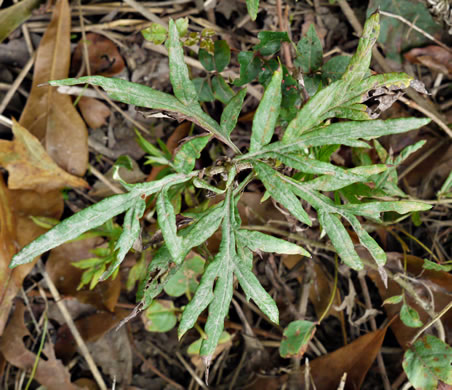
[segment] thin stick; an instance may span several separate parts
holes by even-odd
[[[116,194],[120,194],[125,193],[125,191],[117,187],[112,183],[99,171],[94,167],[90,165],[89,168],[90,172]]]
[[[445,49],[451,53],[452,53],[452,49],[435,38],[431,35],[415,25],[414,22],[411,22],[403,17],[399,15],[394,14],[385,11],[379,10],[379,14],[386,16],[399,20],[426,37]]]
[[[439,118],[436,115],[425,108],[421,106],[415,102],[410,100],[403,97],[399,97],[398,100],[399,100],[408,106],[415,109],[420,112],[432,119],[434,122],[446,132],[451,139],[452,137],[452,130]]]
[[[9,90],[5,95],[0,105],[0,113],[1,115],[6,108],[12,98],[31,68],[35,60],[37,54],[33,54],[28,61],[17,77],[14,81]]]
[[[177,350],[176,355],[177,357],[183,365],[188,372],[192,375],[193,379],[197,382],[200,387],[206,390],[208,390],[208,388],[201,378],[200,378],[189,364],[190,363],[187,363],[181,354]]]
[[[68,327],[71,332],[82,355],[85,359],[92,374],[97,384],[101,390],[107,390],[107,387],[86,345],[72,319],[70,314],[65,305],[56,287],[44,267],[40,259],[38,263],[41,272],[53,297],[56,304],[68,326]]]
[[[154,22],[162,25],[168,28],[168,24],[166,23],[161,19],[153,13],[146,9],[144,6],[133,0],[122,0],[129,5],[144,16],[146,18],[152,22]]]
[[[451,301],[432,319],[420,329],[410,342],[409,345],[412,345],[422,333],[432,325],[438,321],[448,310],[452,308],[452,301]]]

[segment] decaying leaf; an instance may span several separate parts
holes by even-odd
[[[56,191],[48,192],[43,196],[33,191],[11,191],[7,189],[2,177],[0,175],[0,222],[0,274],[0,335],[2,334],[6,323],[13,300],[20,289],[24,279],[34,266],[34,262],[22,267],[12,270],[8,266],[12,256],[17,250],[16,246],[22,247],[32,241],[44,232],[44,229],[36,225],[29,217],[30,215],[60,218],[63,210],[63,204],[60,192]]]
[[[376,331],[367,334],[360,337],[351,343],[333,352],[316,359],[310,363],[312,377],[317,389],[336,389],[340,381],[343,374],[347,372],[347,379],[345,387],[346,390],[352,390],[360,388],[369,369],[373,363],[381,346],[387,330],[387,326]]]
[[[114,313],[101,312],[86,316],[83,317],[75,321],[75,324],[85,342],[90,343],[95,342],[116,326],[119,322],[129,314],[129,310],[122,309],[117,309]],[[69,361],[75,353],[77,349],[76,343],[67,325],[63,324],[58,330],[55,343],[55,353],[57,357],[65,362],[69,362]]]
[[[100,100],[88,97],[81,97],[78,103],[78,106],[81,112],[83,117],[90,128],[96,129],[106,124],[107,119],[111,113],[111,112],[108,106]]]
[[[18,300],[14,314],[3,335],[0,339],[0,351],[9,363],[24,370],[31,370],[36,360],[37,356],[26,348],[23,341],[23,337],[30,335],[24,324],[24,318],[25,306]],[[44,347],[43,352],[47,359],[40,358],[34,377],[34,379],[49,390],[58,390],[62,389],[73,390],[79,390],[79,387],[71,383],[69,371],[64,366],[61,361],[56,359],[52,344],[47,342]]]
[[[52,160],[46,152],[36,137],[31,134],[26,128],[14,121],[12,129],[15,137],[14,141],[8,141],[0,140],[0,165],[6,168],[9,172],[8,185],[9,189],[21,189],[34,190],[41,193],[66,187],[88,187],[88,184],[82,179],[66,172],[57,165]]]
[[[92,75],[113,76],[123,71],[125,65],[122,57],[119,52],[117,47],[114,42],[102,35],[94,33],[86,33],[86,43],[91,73]],[[79,73],[83,62],[83,40],[80,40],[74,51],[72,59],[71,68],[73,74]],[[85,68],[83,75],[87,73]]]
[[[32,89],[21,117],[19,123],[45,144],[46,151],[58,165],[69,173],[82,176],[87,169],[88,159],[87,129],[82,119],[74,107],[70,96],[57,93],[55,88],[48,85],[41,86],[49,81],[68,77],[70,58],[70,40],[71,18],[69,5],[67,0],[57,0],[52,19],[41,41],[37,54],[34,70]]]

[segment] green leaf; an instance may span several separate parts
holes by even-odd
[[[195,87],[198,97],[199,102],[210,102],[214,101],[215,97],[214,97],[212,89],[209,83],[207,78],[196,78],[192,80],[192,81]]]
[[[77,238],[80,234],[97,227],[108,221],[111,218],[135,206],[139,197],[143,199],[150,195],[159,191],[166,185],[177,184],[191,179],[196,173],[190,175],[172,174],[160,180],[133,185],[129,185],[131,192],[112,196],[101,201],[81,211],[66,219],[44,234],[26,246],[12,258],[10,267],[13,268],[19,265],[29,263],[37,256],[66,242]]]
[[[229,86],[221,75],[217,75],[212,78],[211,83],[212,81],[212,87],[215,98],[220,101],[224,104],[226,104],[235,96],[234,92],[230,86]]]
[[[281,239],[256,231],[241,229],[237,231],[237,238],[241,243],[244,246],[255,252],[260,251],[272,253],[274,252],[282,254],[298,254],[309,257],[312,256],[304,249],[297,245]]]
[[[176,264],[180,264],[183,260],[183,254],[184,250],[182,246],[182,238],[177,235],[177,231],[176,218],[173,206],[169,198],[167,188],[164,188],[159,194],[157,198],[156,207],[158,217],[158,221],[164,240],[173,260]]]
[[[319,221],[331,240],[340,257],[346,265],[355,270],[361,270],[364,268],[361,260],[355,250],[354,245],[349,235],[337,216],[321,210],[317,210],[318,212]]]
[[[215,67],[217,71],[218,72],[222,72],[226,67],[229,64],[231,56],[231,52],[229,46],[225,40],[218,40],[214,42],[214,57]]]
[[[56,86],[64,85],[89,84],[96,85],[101,87],[108,93],[111,98],[128,104],[132,104],[137,106],[172,112],[181,118],[189,120],[208,131],[235,151],[239,152],[238,148],[225,136],[219,124],[208,115],[203,112],[197,103],[187,106],[178,101],[174,96],[158,91],[146,86],[129,82],[125,80],[112,78],[108,78],[101,76],[88,76],[75,79],[68,79],[53,81],[49,81],[49,85]]]
[[[234,129],[236,125],[240,112],[242,108],[243,102],[246,95],[246,88],[239,91],[236,95],[231,98],[225,107],[221,116],[220,124],[225,134],[229,136]]]
[[[144,311],[142,315],[145,329],[150,332],[166,332],[170,330],[175,326],[177,322],[177,318],[175,314],[175,309],[172,301],[166,300],[154,300],[148,308]]]
[[[436,271],[441,272],[450,272],[452,269],[452,264],[446,264],[448,263],[443,264],[439,264],[434,262],[427,259],[424,259],[423,269],[424,267],[424,269]]]
[[[439,192],[438,193],[438,197],[444,196],[445,195],[450,192],[451,192],[452,186],[452,170],[449,174],[449,175],[443,184]]]
[[[234,85],[241,86],[250,82],[254,80],[257,76],[261,70],[261,66],[262,62],[259,58],[254,56],[254,52],[240,52],[237,59],[240,65],[240,75],[239,79],[234,80]]]
[[[301,320],[297,320],[290,323],[285,329],[283,334],[285,338],[281,341],[280,350],[280,355],[284,358],[294,357],[295,356],[300,357],[304,354],[313,335],[315,331],[315,323],[308,321]]]
[[[412,347],[405,352],[403,362],[403,367],[411,384],[417,389],[428,390],[435,390],[439,388],[439,380],[449,385],[452,385],[452,372],[451,368],[452,362],[452,348],[448,345],[436,337],[428,334],[421,339],[416,341]]]
[[[212,55],[206,50],[201,48],[200,50],[199,48],[198,56],[199,60],[203,66],[207,71],[213,71],[215,68],[214,59]]]
[[[398,118],[398,119],[363,121],[353,121],[336,123],[323,127],[319,127],[298,137],[296,141],[286,148],[281,148],[280,151],[285,152],[297,149],[297,145],[312,146],[318,146],[336,144],[355,146],[367,145],[360,143],[357,139],[371,140],[386,135],[403,133],[421,127],[429,123],[431,119],[425,118]],[[276,148],[275,142],[273,147]]]
[[[147,153],[153,156],[160,158],[164,161],[170,162],[167,159],[166,155],[159,149],[148,141],[141,135],[139,131],[135,129],[135,132],[137,136],[137,141],[141,148]]]
[[[379,266],[383,266],[386,263],[387,257],[385,252],[378,244],[368,233],[361,225],[359,221],[355,216],[346,214],[345,217],[350,223],[353,228],[357,234],[361,244],[367,249],[374,259]]]
[[[279,323],[279,314],[277,306],[274,300],[266,291],[262,286],[257,278],[249,268],[246,262],[236,255],[234,265],[234,272],[240,284],[248,299],[252,299],[263,313],[273,322],[277,324]]]
[[[372,202],[365,203],[355,204],[350,203],[342,206],[344,209],[352,212],[357,215],[365,216],[374,219],[379,219],[380,212],[387,212],[392,211],[396,212],[400,214],[405,214],[411,212],[420,211],[424,211],[428,210],[432,208],[432,206],[426,203],[415,201],[405,201],[400,201]]]
[[[270,142],[274,132],[275,125],[279,115],[282,96],[281,92],[282,72],[279,68],[274,74],[270,83],[266,89],[263,97],[258,107],[254,116],[252,129],[250,149],[251,153],[259,150]]]
[[[283,142],[290,143],[297,140],[300,135],[320,124],[325,120],[334,116],[356,120],[361,119],[375,119],[375,114],[362,103],[370,98],[369,91],[380,88],[395,89],[401,89],[409,87],[412,80],[411,76],[401,73],[391,73],[364,78],[367,74],[370,62],[372,48],[376,41],[379,29],[378,21],[380,17],[375,13],[365,24],[363,35],[359,42],[357,51],[351,60],[342,78],[323,89],[308,101],[289,124],[283,138]]]
[[[205,261],[199,256],[195,256],[191,258],[186,260],[182,263],[182,267],[170,278],[164,287],[164,291],[169,295],[173,297],[178,297],[183,295],[186,293],[194,293],[199,283],[196,278],[203,273]]]
[[[183,144],[178,150],[175,155],[173,164],[174,168],[177,172],[189,174],[194,168],[196,160],[200,157],[200,154],[211,138],[208,134],[207,136],[200,136],[192,138]]]
[[[131,193],[111,196],[81,211],[66,219],[26,246],[12,258],[10,268],[33,261],[33,259],[43,253],[77,237],[81,234],[85,232],[101,225],[114,216],[119,214],[125,211],[134,205],[135,201],[135,196]]]
[[[211,263],[206,268],[203,274],[198,287],[192,299],[185,308],[181,318],[178,330],[178,335],[179,339],[190,329],[194,326],[200,314],[205,310],[212,300],[214,296],[213,291],[213,286],[214,282],[217,277],[221,267],[221,259],[225,252],[224,243],[222,248],[220,245],[220,250]]]
[[[346,81],[349,85],[355,82],[361,81],[365,76],[368,71],[370,64],[372,53],[372,49],[376,42],[380,31],[380,16],[378,12],[376,12],[367,19],[363,28],[363,32],[359,42],[358,47],[349,64],[342,78],[342,80]]]
[[[311,24],[306,35],[298,42],[297,47],[298,56],[295,62],[295,64],[301,67],[304,73],[311,73],[317,70],[322,66],[323,60],[323,51],[321,43],[318,37],[313,24]]]
[[[286,32],[264,31],[258,32],[258,38],[260,41],[260,43],[254,47],[254,51],[259,50],[262,56],[267,56],[272,55],[279,51],[281,46],[282,42],[290,42],[290,38]]]
[[[258,10],[259,6],[259,0],[246,0],[247,9],[252,21],[256,20]]]
[[[186,106],[194,104],[197,105],[197,100],[198,96],[193,82],[190,80],[187,66],[184,61],[184,54],[176,24],[171,18],[169,24],[169,38],[166,43],[168,51],[170,80],[172,85],[174,94],[179,101]]]
[[[146,201],[140,197],[137,198],[134,206],[128,210],[124,218],[123,226],[123,230],[116,244],[115,248],[118,252],[114,261],[106,272],[101,276],[100,280],[105,280],[113,274],[122,262],[127,254],[130,250],[137,239],[139,238],[141,230],[140,220],[142,217],[146,208]]]
[[[145,39],[157,45],[159,45],[166,41],[167,35],[167,29],[163,26],[158,23],[153,22],[149,27],[141,31],[142,34]]]
[[[179,34],[179,37],[183,37],[187,34],[188,28],[189,20],[186,16],[185,18],[180,18],[175,21],[176,27]]]
[[[148,268],[146,277],[140,285],[137,294],[137,299],[143,302],[144,307],[148,306],[153,299],[159,295],[172,276],[176,274],[181,265],[176,265],[171,268],[169,267],[172,259],[168,249],[165,244],[156,252]],[[221,204],[208,210],[202,215],[198,217],[197,221],[180,231],[180,235],[183,239],[183,247],[186,252],[182,256],[184,259],[191,249],[202,244],[218,229],[223,219],[224,209]],[[150,280],[151,275],[157,273],[157,276]]]
[[[191,343],[187,349],[187,354],[192,356],[197,355],[199,356],[202,343],[203,339],[202,337]],[[219,347],[220,345],[228,343],[232,338],[232,337],[228,332],[224,331],[223,331],[218,342]]]
[[[401,295],[396,295],[391,297],[384,300],[384,301],[382,305],[389,304],[398,304],[398,303],[402,302],[403,296]]]
[[[400,311],[400,318],[401,320],[406,326],[415,328],[420,327],[424,324],[422,322],[420,319],[419,313],[413,308],[404,302]]]
[[[39,6],[39,4],[43,2],[42,0],[22,0],[22,1],[0,11],[0,43],[5,39],[18,27],[30,17],[33,10]]]
[[[342,55],[340,55],[332,58],[328,61],[322,66],[322,79],[326,85],[330,80],[333,82],[339,80],[345,72],[347,67],[350,63],[351,57]]]
[[[296,218],[303,223],[307,224],[308,226],[312,226],[312,222],[305,210],[302,207],[301,203],[293,193],[289,185],[283,181],[281,179],[277,172],[272,169],[265,164],[257,161],[253,161],[253,165],[257,174],[263,183],[266,189],[274,199],[280,203]]]

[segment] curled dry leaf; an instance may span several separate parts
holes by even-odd
[[[415,48],[411,50],[404,54],[405,59],[414,64],[420,64],[425,66],[429,68],[433,71],[442,73],[448,75],[452,75],[452,53],[444,48],[439,46],[431,45],[421,48]]]
[[[109,107],[104,103],[97,99],[92,98],[88,97],[81,97],[78,103],[78,106],[81,112],[83,117],[90,128],[96,129],[106,124],[107,119],[111,113]]]
[[[88,33],[86,36],[86,41],[80,40],[73,54],[71,66],[71,73],[75,75],[83,75],[87,74],[87,70],[83,63],[83,57],[84,43],[86,43],[91,75],[100,75],[110,77],[122,72],[125,66],[124,61],[113,41],[101,35],[94,33]],[[96,99],[87,97],[82,97],[79,101],[78,105],[84,119],[90,128],[98,128],[104,125],[108,116],[110,115],[110,108],[102,102]]]
[[[88,161],[88,136],[85,124],[75,108],[69,95],[59,94],[54,87],[47,85],[39,86],[53,80],[68,78],[70,57],[70,37],[71,21],[70,10],[67,0],[59,0],[56,4],[52,19],[41,41],[37,54],[34,70],[32,89],[26,105],[20,119],[20,124],[26,128],[43,143],[48,153],[58,165],[69,173],[81,176],[86,172]]]
[[[16,251],[16,247],[22,247],[32,241],[44,232],[44,229],[36,225],[29,217],[30,215],[60,218],[63,210],[63,202],[59,191],[48,192],[44,196],[32,191],[11,191],[7,189],[2,177],[0,176],[0,222],[0,270],[0,335],[3,333],[12,303],[14,298],[20,289],[23,281],[26,276],[34,266],[34,262],[27,264],[22,267],[18,267],[12,270],[8,267],[12,256]]]
[[[3,335],[0,341],[0,351],[9,363],[24,370],[31,370],[36,360],[37,356],[26,348],[23,341],[24,337],[29,335],[28,329],[24,326],[24,318],[25,306],[18,300],[14,314]],[[62,389],[71,390],[79,390],[79,387],[71,383],[69,371],[64,366],[61,361],[56,359],[52,344],[47,342],[42,350],[47,359],[40,358],[35,372],[34,379],[49,390],[58,390]]]
[[[42,193],[66,187],[88,187],[88,184],[82,179],[66,172],[58,166],[54,162],[45,151],[38,139],[34,136],[25,128],[13,120],[13,133],[15,137],[13,141],[8,141],[0,140],[0,165],[7,169],[9,173],[8,186],[11,189],[22,189],[33,190]]]
[[[104,36],[94,33],[86,33],[86,43],[90,67],[91,75],[100,75],[110,77],[122,72],[125,66],[124,61],[118,50],[118,49],[114,42]],[[72,73],[75,74],[79,73],[83,63],[83,40],[80,40],[73,54],[71,66]],[[83,73],[83,75],[86,74],[86,67]]]

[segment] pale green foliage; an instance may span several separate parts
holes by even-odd
[[[421,339],[415,342],[413,346],[405,352],[403,363],[404,369],[410,382],[416,389],[429,390],[435,390],[439,388],[438,380],[440,380],[446,384],[452,385],[452,348],[441,340],[432,335],[427,334]]]
[[[275,70],[254,117],[249,151],[243,155],[229,137],[235,127],[246,93],[245,88],[235,94],[225,82],[221,94],[225,107],[219,124],[202,110],[194,83],[189,77],[177,25],[170,20],[167,44],[169,52],[170,76],[175,96],[122,80],[95,76],[49,82],[53,86],[85,83],[100,86],[113,98],[122,102],[164,111],[177,118],[190,120],[210,134],[190,139],[179,148],[174,158],[139,136],[137,141],[150,155],[151,162],[169,166],[175,172],[157,181],[131,185],[114,176],[128,190],[126,194],[112,196],[66,219],[20,251],[12,260],[11,267],[30,262],[37,256],[102,224],[125,211],[124,228],[116,243],[117,256],[103,277],[113,274],[140,234],[140,221],[145,209],[145,199],[155,193],[155,209],[164,244],[156,251],[139,288],[140,309],[149,307],[172,279],[183,272],[185,258],[193,248],[200,246],[221,227],[222,238],[219,251],[206,262],[199,284],[181,316],[179,330],[180,337],[194,326],[200,314],[209,307],[209,313],[205,328],[207,338],[202,341],[199,352],[209,361],[221,336],[232,297],[235,276],[245,293],[271,321],[278,323],[278,310],[275,302],[262,286],[253,272],[253,252],[274,252],[310,256],[306,250],[292,243],[262,233],[241,228],[237,203],[248,182],[257,177],[274,200],[279,203],[302,224],[310,226],[316,217],[344,263],[357,271],[364,267],[344,223],[348,223],[356,233],[361,244],[368,249],[380,269],[386,263],[385,253],[363,227],[357,217],[361,216],[379,222],[381,212],[394,211],[402,214],[430,209],[428,204],[411,201],[381,201],[372,197],[386,194],[384,185],[377,191],[364,184],[380,179],[390,169],[384,163],[347,169],[338,167],[329,162],[331,153],[340,145],[369,148],[368,141],[384,135],[402,133],[428,124],[429,119],[409,118],[371,121],[376,116],[364,104],[374,90],[403,89],[410,85],[411,77],[402,73],[369,76],[371,50],[378,36],[379,16],[375,14],[367,21],[358,49],[341,78],[317,92],[303,107],[285,129],[280,129],[284,134],[281,141],[272,142],[276,126],[280,124],[282,69]],[[192,215],[193,221],[184,228],[177,228],[173,195],[183,186],[190,185],[224,195],[222,202]],[[196,160],[213,136],[231,149],[228,162],[212,170],[193,171]],[[357,201],[339,198],[354,185],[363,185],[368,193]],[[223,44],[217,44],[218,58],[213,57],[212,67],[222,68],[230,60]],[[225,180],[219,189],[208,182],[218,168]],[[304,326],[304,337],[296,341],[299,349],[305,346],[313,326]],[[258,0],[248,0],[247,5],[253,18],[257,15]],[[318,213],[309,215],[302,206],[302,200]],[[336,203],[324,192],[339,191]],[[244,180],[236,172],[245,169],[251,171]],[[312,57],[305,66],[319,66],[318,60]],[[350,120],[334,123],[329,120],[336,117]],[[323,152],[329,156],[325,160],[315,157]],[[283,167],[290,168],[294,174],[287,175]],[[299,353],[288,349],[286,355]],[[220,86],[222,78],[213,79]],[[407,155],[418,146],[406,150]],[[210,61],[207,52],[204,61]],[[385,155],[381,147],[378,154]]]

